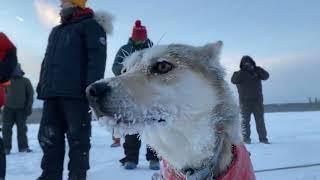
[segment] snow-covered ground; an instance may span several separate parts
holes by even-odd
[[[254,124],[252,124],[252,136],[253,144],[248,145],[255,170],[259,170],[297,165],[320,163],[320,112],[307,112],[303,113],[282,113],[266,114],[266,121],[269,139],[273,144],[267,145],[258,143]],[[118,161],[123,156],[123,152],[122,148],[110,148],[111,140],[111,136],[105,129],[95,122],[93,126],[91,158],[91,169],[89,173],[89,180],[149,180],[154,171],[148,170],[148,164],[144,157],[145,151],[145,147],[141,148],[140,159],[140,163],[138,169],[131,171],[123,170]],[[38,125],[29,125],[29,134],[28,132],[30,146],[35,152],[28,154],[17,153],[16,142],[14,137],[14,147],[11,155],[7,156],[8,165],[7,172],[7,180],[35,180],[41,171],[40,167],[41,151],[37,141],[37,137]],[[320,180],[320,165],[316,167],[266,172],[256,174],[258,180]],[[66,178],[67,172],[64,173]]]

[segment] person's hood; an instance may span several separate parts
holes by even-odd
[[[249,56],[243,56],[240,63],[240,69],[244,68],[243,67],[243,65],[246,61],[247,62],[251,63],[255,68],[256,66],[256,64],[254,60]]]
[[[61,24],[67,24],[80,21],[84,19],[90,18],[94,17],[94,11],[92,9],[88,8],[82,9],[78,7],[69,7],[71,8],[66,8],[61,10],[60,14],[61,20]]]
[[[26,74],[25,73],[21,68],[21,66],[19,63],[16,67],[15,71],[13,73],[13,78],[17,78],[22,77]]]
[[[64,23],[75,22],[79,21],[83,19],[90,18],[94,18],[98,23],[104,30],[107,34],[112,34],[113,30],[113,23],[112,23],[114,18],[113,17],[111,14],[105,11],[100,11],[94,12],[92,9],[88,8],[83,9],[77,8],[70,18],[66,17],[68,18],[66,20],[62,20],[62,24]]]
[[[15,46],[6,35],[5,33],[1,32],[0,33],[0,62],[3,61],[6,55],[7,51],[12,50],[10,49],[14,49],[16,48]]]

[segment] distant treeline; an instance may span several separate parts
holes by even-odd
[[[320,111],[320,102],[316,101],[318,102],[306,103],[294,103],[276,104],[268,104],[264,105],[266,114],[267,113],[284,112],[296,112],[315,111]],[[27,122],[30,123],[39,123],[41,118],[42,110],[41,108],[35,108],[33,111],[32,115],[29,117]],[[0,125],[1,123],[1,118],[0,119]],[[0,115],[1,117],[1,112],[0,111]]]
[[[315,102],[313,103],[296,103],[278,104],[266,104],[265,107],[265,111],[266,113],[281,112],[296,112],[313,111],[320,111],[320,104],[319,102]]]

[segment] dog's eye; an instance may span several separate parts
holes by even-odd
[[[123,74],[127,72],[127,69],[123,68],[121,71],[121,74]]]
[[[170,63],[166,61],[161,61],[163,62],[158,62],[155,64],[154,65],[151,70],[153,72],[151,73],[163,74],[167,73],[173,69],[173,65]]]

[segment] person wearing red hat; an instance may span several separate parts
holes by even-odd
[[[113,64],[112,69],[113,73],[117,76],[121,74],[126,72],[122,65],[126,57],[137,51],[152,47],[153,45],[152,41],[148,38],[147,31],[146,27],[142,25],[140,20],[136,20],[134,28],[133,26],[132,35],[129,39],[128,43],[120,48],[117,53]],[[120,160],[125,169],[134,169],[137,167],[139,156],[139,150],[141,145],[141,141],[139,139],[139,133],[134,135],[129,135],[125,136],[125,141],[123,145],[124,149],[125,157]],[[152,147],[147,146],[147,151],[146,158],[149,162],[149,168],[153,170],[159,170],[160,168],[159,160],[155,152],[150,148]],[[121,141],[116,139],[115,143],[119,143],[119,145]]]
[[[137,51],[144,49],[149,48],[153,46],[153,42],[148,38],[147,30],[145,26],[142,26],[141,22],[140,20],[136,20],[135,25],[133,28],[131,37],[129,38],[128,43],[122,46],[118,51],[115,58],[112,68],[113,73],[117,76],[121,74],[122,72],[123,66],[122,64],[125,58],[126,57]]]
[[[148,39],[146,27],[141,25],[141,21],[140,20],[136,20],[135,25],[132,31],[132,35],[127,44],[121,47],[116,56],[112,69],[115,75],[119,75],[121,74],[122,64],[124,57],[128,56],[134,52],[134,51],[143,49],[148,48],[152,46],[152,42]],[[112,140],[113,138],[113,144],[111,144],[111,147],[119,147],[121,144],[120,138],[116,138],[113,134]],[[114,134],[114,129],[113,132]]]

